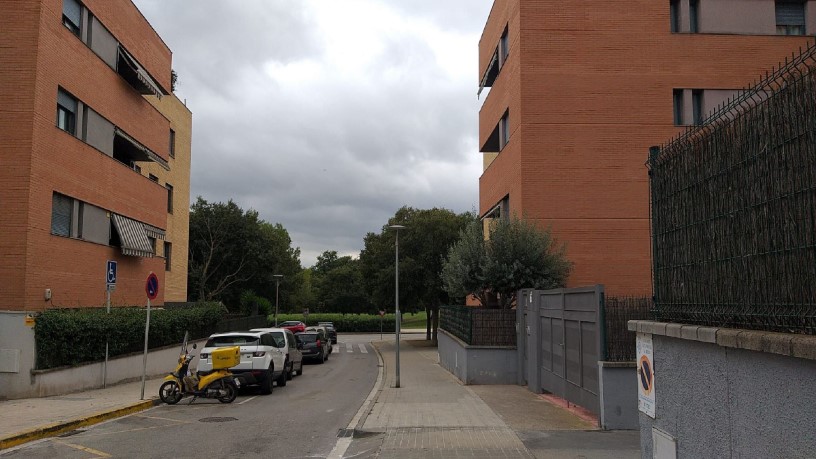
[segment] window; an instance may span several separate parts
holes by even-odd
[[[500,143],[499,147],[501,151],[506,145],[509,141],[509,123],[508,118],[509,114],[507,111],[501,119],[499,125],[499,139]]]
[[[689,15],[690,25],[689,23],[691,33],[699,33],[699,15],[698,0],[689,0]]]
[[[501,68],[504,64],[509,53],[508,28],[506,27],[500,39],[499,46],[499,67]]]
[[[696,89],[692,91],[692,102],[693,122],[696,126],[702,124],[703,118],[703,90]]]
[[[75,0],[63,0],[63,15],[62,17],[63,25],[76,35],[79,36],[80,32],[82,6]]]
[[[673,103],[674,125],[683,125],[683,89],[673,89]]]
[[[167,212],[171,214],[173,213],[173,186],[168,183],[167,185],[166,183],[167,195]]]
[[[165,268],[166,271],[171,271],[172,248],[172,244],[169,242],[164,241],[164,246]]]
[[[56,121],[57,127],[73,135],[76,135],[76,116],[78,104],[76,99],[61,89],[58,89],[58,95]]]
[[[680,14],[679,4],[679,0],[670,0],[670,31],[673,33],[678,33],[680,30],[679,18]]]
[[[71,232],[73,209],[73,199],[54,192],[52,200],[52,210],[51,233],[55,235],[69,237],[71,236]]]
[[[158,182],[158,177],[153,174],[149,174],[149,179],[155,182]]]
[[[803,1],[779,0],[775,2],[776,26],[777,34],[782,35],[805,35],[805,5]]]
[[[170,157],[175,157],[175,131],[172,129],[170,129],[169,144],[169,153]]]
[[[149,236],[148,235],[148,240],[152,249],[153,253],[156,253],[156,238]]]

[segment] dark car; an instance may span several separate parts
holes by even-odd
[[[309,331],[295,334],[303,359],[315,360],[321,363],[325,362],[329,357],[328,344],[324,334],[318,331]]]
[[[319,322],[318,325],[321,326],[325,327],[331,340],[333,344],[337,344],[337,332],[335,327],[332,322]]]

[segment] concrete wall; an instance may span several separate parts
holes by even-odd
[[[23,391],[30,383],[29,371],[35,366],[35,342],[33,326],[26,325],[25,321],[27,314],[23,312],[13,311],[1,311],[0,316],[0,362],[0,399],[19,398],[12,396]]]
[[[441,329],[438,332],[438,348],[440,365],[449,371],[465,384],[517,384],[517,351],[516,347],[492,346],[469,346],[454,336]]]
[[[756,351],[654,334],[655,420],[640,412],[641,446],[643,457],[653,457],[653,427],[676,439],[677,457],[811,457],[816,449],[816,438],[814,434],[816,398],[813,383],[816,379],[816,360]]]
[[[640,429],[637,404],[637,387],[636,383],[637,369],[635,362],[598,362],[599,370],[600,391],[599,395],[600,401],[600,426],[606,430],[635,430]]]

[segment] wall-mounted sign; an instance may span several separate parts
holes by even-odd
[[[638,389],[638,410],[655,419],[655,385],[654,358],[652,334],[638,333],[636,342]]]

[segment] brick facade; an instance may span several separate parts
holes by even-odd
[[[609,295],[649,295],[651,291],[648,178],[645,166],[649,146],[660,144],[681,131],[674,123],[672,94],[674,88],[740,89],[804,44],[807,37],[747,34],[671,33],[669,1],[639,0],[622,5],[613,1],[565,2],[553,0],[495,0],[479,44],[479,78],[483,76],[506,26],[510,52],[480,110],[479,143],[484,146],[503,114],[508,110],[510,140],[501,152],[485,151],[485,169],[480,179],[480,212],[482,216],[508,196],[511,212],[552,227],[558,240],[568,244],[568,257],[576,264],[568,286],[604,284]]]
[[[57,93],[60,86],[165,160],[169,157],[168,136],[170,122],[62,23],[63,0],[34,0],[26,2],[11,2],[0,17],[0,30],[4,31],[4,45],[0,50],[0,135],[3,143],[0,159],[0,211],[3,215],[0,221],[0,275],[4,280],[0,293],[0,310],[36,311],[51,307],[77,307],[102,306],[105,302],[105,260],[118,260],[117,288],[112,295],[112,305],[144,304],[144,285],[147,274],[153,270],[164,283],[164,264],[162,259],[124,256],[119,248],[51,234],[52,197],[55,192],[162,229],[167,228],[166,191],[164,187],[137,173],[131,168],[56,126]],[[83,3],[164,89],[169,91],[171,53],[130,0],[88,0]],[[52,300],[44,300],[45,289],[51,289]],[[165,301],[161,291],[157,303]]]

